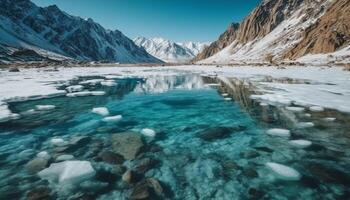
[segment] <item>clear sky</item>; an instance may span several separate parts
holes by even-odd
[[[70,14],[84,18],[91,18],[106,28],[111,29],[118,29],[131,38],[138,36],[153,37],[162,37],[179,42],[184,41],[198,41],[205,42],[215,40],[227,27],[230,22],[239,22],[251,12],[262,0],[31,0],[41,7],[55,4],[61,9]]]

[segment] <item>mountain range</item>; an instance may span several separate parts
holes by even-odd
[[[91,19],[84,19],[70,15],[62,11],[55,5],[43,8],[37,6],[29,0],[0,0],[0,60],[7,61],[22,60],[22,61],[51,59],[58,60],[72,59],[77,60],[118,62],[123,63],[160,63],[161,61],[147,53],[144,49],[137,46],[127,37],[117,30],[107,30]]]
[[[200,63],[239,63],[243,62],[252,63],[264,61],[272,62],[281,61],[322,62],[350,62],[350,0],[265,0],[256,8],[240,23],[232,23],[224,33],[216,41],[212,43],[199,54],[194,60]]]
[[[161,38],[152,38],[148,39],[144,37],[138,37],[134,39],[135,44],[139,46],[144,48],[148,53],[161,60],[165,62],[174,63],[183,63],[188,62],[194,58],[198,54],[208,45],[208,43],[190,42],[179,43],[168,40]]]

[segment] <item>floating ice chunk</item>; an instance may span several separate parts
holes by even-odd
[[[105,107],[96,107],[98,108],[93,108],[92,111],[93,113],[98,114],[104,116],[110,115],[109,114],[109,112],[107,108]]]
[[[224,97],[226,97],[230,95],[227,93],[224,93],[220,94]]]
[[[310,118],[312,115],[308,113],[306,113],[305,116],[306,117]]]
[[[66,88],[66,89],[69,93],[78,92],[82,91],[84,88],[84,86],[80,85],[73,85]]]
[[[96,85],[102,82],[103,81],[105,80],[103,79],[91,79],[93,80],[88,80],[80,82],[78,83],[81,84],[85,84]]]
[[[120,76],[114,75],[105,75],[107,76],[103,76],[107,79],[115,79],[120,78]]]
[[[297,123],[296,127],[297,125],[297,128],[309,128],[314,127],[314,123],[312,122],[301,122]]]
[[[41,151],[43,152],[39,152],[36,156],[39,158],[42,158],[48,160],[52,157],[49,155],[47,151]]]
[[[300,107],[286,107],[287,110],[298,113],[303,112],[305,109],[306,108]]]
[[[156,132],[154,130],[147,128],[145,128],[141,130],[141,134],[142,134],[149,137],[155,137],[156,136]]]
[[[319,106],[313,106],[309,107],[309,110],[313,112],[323,112],[324,110],[324,108]]]
[[[286,129],[272,128],[274,129],[270,129],[266,131],[267,134],[273,136],[286,137],[290,137],[290,131]]]
[[[220,84],[216,83],[212,83],[208,84],[205,85],[209,86],[214,86],[212,87],[220,86]]]
[[[55,145],[56,146],[63,146],[67,143],[61,138],[55,138],[51,139],[51,144]]]
[[[263,102],[262,103],[261,101],[260,106],[265,107],[266,107],[270,104]]]
[[[101,85],[106,86],[116,86],[117,85],[115,81],[111,80],[106,80],[108,81],[103,81],[102,80]]]
[[[54,109],[57,107],[53,105],[36,105],[36,109],[41,111],[45,111]]]
[[[78,184],[95,176],[95,171],[92,167],[90,162],[88,161],[63,161],[65,162],[55,163],[51,164],[50,167],[47,168],[39,172],[38,175],[43,179],[62,184]]]
[[[224,98],[225,101],[231,101],[233,99],[231,98]]]
[[[289,141],[289,145],[290,144],[296,147],[301,148],[305,148],[310,146],[311,144],[312,146],[312,142],[307,140],[303,140],[299,139],[301,140],[293,140]]]
[[[329,117],[327,118],[323,118],[324,121],[328,122],[332,122],[336,120],[336,118]]]
[[[90,96],[93,94],[89,91],[82,91],[80,92],[69,93],[65,95],[68,97],[81,97],[86,96]]]
[[[93,91],[90,93],[94,96],[102,96],[106,94],[104,91]]]
[[[122,119],[122,115],[115,115],[117,116],[112,116],[103,118],[102,121],[109,122],[116,122]]]
[[[63,161],[72,160],[74,159],[74,156],[73,155],[63,154],[65,155],[61,155],[56,158],[56,161],[59,162]]]
[[[286,180],[300,180],[301,176],[299,172],[292,168],[281,164],[270,162],[269,162],[265,164],[267,165],[266,166],[276,174],[278,178]]]

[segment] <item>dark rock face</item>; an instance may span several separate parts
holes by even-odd
[[[47,187],[45,186],[42,186],[35,188],[30,191],[27,194],[27,198],[25,199],[30,200],[43,200],[52,199],[50,198],[50,194],[51,190]]]
[[[85,20],[81,18],[70,15],[62,11],[56,5],[43,8],[37,6],[28,0],[0,0],[1,7],[0,10],[0,16],[9,21],[12,25],[0,26],[1,31],[5,32],[22,42],[71,58],[81,60],[97,61],[99,60],[114,61],[126,63],[150,63],[148,62],[159,63],[161,61],[148,54],[144,49],[137,46],[132,41],[117,30],[113,31],[107,30],[100,25],[96,23],[91,19]],[[18,48],[22,47],[18,44],[9,43],[6,41],[2,42],[0,37],[0,42]],[[25,51],[34,51],[28,49]],[[38,52],[29,52],[33,54]]]
[[[121,164],[125,161],[124,160],[123,156],[119,155],[109,151],[104,151],[99,154],[99,156],[102,160],[102,161],[112,164]]]
[[[202,60],[211,56],[217,53],[224,48],[232,43],[235,39],[237,35],[237,31],[239,27],[239,24],[237,23],[232,23],[225,32],[221,34],[217,41],[216,41],[212,43],[207,47],[199,54],[198,54],[194,60],[195,61],[197,61]]]
[[[284,57],[294,59],[309,53],[313,54],[324,53],[328,53],[333,52],[342,48],[350,43],[350,1],[346,0],[338,0],[330,7],[322,17],[320,17],[316,23],[307,29],[305,30],[302,41],[298,43],[295,47],[286,54]]]

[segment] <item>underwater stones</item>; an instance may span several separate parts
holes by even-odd
[[[88,161],[63,161],[65,162],[55,163],[51,164],[50,167],[47,168],[39,172],[38,175],[43,179],[44,179],[61,184],[77,184],[89,179],[95,176],[96,172],[95,171],[92,167],[90,162]]]
[[[293,181],[300,180],[301,176],[299,172],[292,168],[281,164],[270,162],[269,162],[265,164],[267,168],[268,168],[273,171],[275,175],[277,175],[278,178],[285,180],[291,180]]]
[[[243,175],[250,178],[255,178],[259,177],[259,176],[256,170],[252,168],[248,168],[243,170]]]
[[[131,184],[133,182],[133,178],[134,174],[133,171],[129,170],[127,170],[122,176],[122,180],[126,183]]]
[[[20,70],[16,67],[10,67],[8,71],[11,72],[20,72]]]
[[[248,194],[250,198],[255,199],[261,199],[265,194],[266,193],[262,191],[255,188],[249,188],[248,190]]]
[[[161,196],[163,193],[163,189],[161,185],[157,179],[152,178],[148,178],[136,184],[132,191],[130,195],[130,199],[147,199],[153,196],[152,194],[154,194],[157,196]]]
[[[56,158],[56,161],[59,162],[69,160],[73,160],[74,158],[74,156],[73,155],[65,154],[63,155],[61,155]]]
[[[120,155],[110,151],[105,151],[101,152],[98,156],[103,161],[110,164],[121,164],[125,161],[124,160],[123,156]]]
[[[26,199],[29,200],[40,200],[51,199],[50,196],[50,192],[51,192],[50,188],[49,188],[45,186],[41,186],[37,187],[29,191],[26,195]]]
[[[243,157],[249,159],[255,158],[261,155],[256,151],[250,150],[251,151],[247,151],[243,153]]]
[[[314,123],[312,122],[301,122],[297,123],[296,127],[299,128],[309,128],[314,127]]]
[[[135,168],[135,170],[139,173],[143,174],[144,173],[153,167],[157,164],[157,161],[153,159],[149,158],[144,158],[142,159],[137,161]]]
[[[35,108],[36,106],[36,110],[42,111],[46,111],[55,109],[57,107],[54,105],[36,105]]]
[[[269,128],[266,132],[268,135],[282,137],[290,137],[290,131],[286,129],[274,128],[270,129]]]
[[[311,163],[306,166],[306,169],[316,178],[325,182],[332,183],[336,183],[345,185],[349,186],[350,184],[350,176],[346,173],[332,167],[328,166],[324,166],[323,164],[319,163]]]
[[[109,115],[109,112],[107,108],[105,107],[96,107],[98,108],[93,108],[92,111],[93,113],[98,114],[102,116],[106,116]]]
[[[37,158],[35,158],[27,163],[25,167],[30,174],[33,174],[38,172],[42,170],[46,167],[48,163],[48,159],[36,157]]]
[[[73,137],[69,142],[69,145],[74,146],[82,146],[88,144],[90,142],[91,138],[86,136],[75,136],[77,137]]]
[[[285,108],[287,109],[285,110],[288,110],[296,113],[300,113],[304,111],[306,109],[302,107],[294,107],[290,106]]]
[[[80,85],[71,85],[73,86],[66,87],[66,91],[70,93],[77,92],[79,92],[83,90],[84,88],[84,86]]]
[[[156,136],[156,132],[154,130],[147,128],[145,128],[141,130],[141,134],[148,137],[155,137]]]
[[[242,131],[246,129],[247,128],[243,126],[240,126],[236,127],[221,127],[211,128],[207,130],[200,134],[199,133],[199,138],[200,138],[206,141],[211,141],[219,139],[223,139],[229,137],[232,133]]]
[[[304,148],[308,147],[312,145],[312,142],[307,140],[303,140],[299,139],[301,140],[293,140],[289,141],[289,145],[290,144],[295,147],[300,148]]]
[[[122,132],[124,133],[113,134],[111,140],[112,138],[113,151],[118,154],[122,155],[126,160],[130,160],[135,159],[136,156],[140,151],[144,144],[141,137],[138,133],[130,132]]]
[[[102,121],[107,122],[116,122],[121,120],[122,119],[122,115],[117,115],[115,116],[111,116],[103,118]]]
[[[309,110],[313,112],[323,112],[324,110],[324,108],[319,106],[313,106],[309,107]]]
[[[262,146],[260,147],[254,147],[256,150],[265,152],[270,153],[274,152],[273,151],[273,150],[267,147]]]

